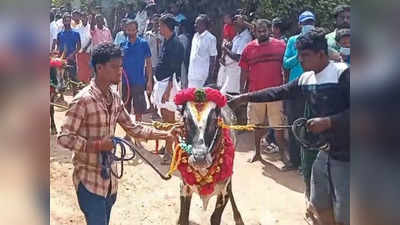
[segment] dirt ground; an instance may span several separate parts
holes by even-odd
[[[304,181],[297,171],[281,172],[276,167],[280,162],[276,161],[276,155],[266,155],[262,156],[270,163],[258,162],[251,164],[246,161],[250,156],[250,151],[254,150],[252,145],[253,133],[243,133],[238,136],[238,146],[236,150],[233,180],[233,190],[236,202],[246,225],[307,225],[303,218],[305,209],[304,194]],[[119,190],[116,203],[112,209],[110,225],[147,225],[154,224],[171,225],[175,224],[179,214],[179,177],[174,176],[170,181],[163,181],[143,160],[137,159],[125,166],[124,176],[119,183]],[[51,190],[50,194],[51,212],[50,224],[55,225],[77,224],[78,225],[85,224],[84,217],[79,208],[72,180],[73,165],[71,163],[72,152],[62,148],[56,144],[56,136],[50,136],[50,186]],[[207,211],[203,211],[199,196],[193,195],[190,217],[191,225],[207,225],[214,208],[216,198],[211,198]],[[230,203],[229,202],[222,217],[222,225],[234,225],[233,215]],[[164,171],[168,171],[168,167],[159,165],[160,157],[149,152],[143,152],[147,156]],[[58,131],[64,118],[64,112],[56,112],[55,118]],[[115,136],[123,137],[126,133],[119,127]],[[147,149],[154,149],[154,141],[145,145]]]

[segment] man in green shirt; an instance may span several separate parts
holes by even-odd
[[[350,29],[350,15],[351,7],[348,5],[340,5],[336,7],[334,11],[334,15],[336,20],[336,29],[332,32],[326,35],[326,38],[328,42],[328,47],[337,51],[338,52],[340,51],[340,47],[337,43],[335,37],[336,39],[336,34],[337,30],[343,29],[345,28]]]

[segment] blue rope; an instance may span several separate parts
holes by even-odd
[[[121,138],[115,137],[113,137],[112,140],[114,147],[112,152],[102,152],[101,155],[101,175],[103,179],[110,179],[111,174],[112,175],[118,179],[120,179],[123,175],[123,162],[126,161],[132,160],[136,156],[136,152],[134,148],[131,146],[129,142]],[[115,162],[120,162],[121,164],[121,170],[119,174],[113,171],[112,168],[112,164]],[[130,147],[128,149],[132,152],[132,156],[128,158],[126,158],[127,152],[126,145]],[[117,156],[117,151],[118,145],[120,148],[120,157]]]

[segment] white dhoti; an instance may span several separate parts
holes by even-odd
[[[165,92],[168,86],[169,80],[169,78],[163,79],[165,80],[159,81],[155,80],[155,84],[153,90],[153,92],[151,96],[151,100],[153,104],[157,107],[158,111],[160,111],[160,109],[165,109],[169,111],[176,112],[177,108],[174,102],[174,98],[177,93],[180,89],[180,85],[177,83],[175,75],[173,77],[173,83],[170,93],[168,101],[164,103],[162,103],[162,99]]]
[[[241,70],[239,66],[237,61],[235,61],[229,57],[227,55],[225,58],[225,66],[221,64],[218,74],[217,84],[221,89],[220,88],[221,93],[240,93],[240,76]]]

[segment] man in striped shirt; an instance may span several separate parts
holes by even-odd
[[[58,143],[62,146],[75,152],[73,161],[74,167],[73,180],[77,193],[79,205],[85,216],[88,225],[107,225],[109,222],[111,209],[116,200],[117,186],[117,179],[112,175],[105,179],[101,172],[102,168],[101,157],[102,153],[113,150],[112,136],[114,136],[117,122],[132,138],[172,140],[171,132],[158,131],[152,128],[143,126],[132,121],[127,111],[124,106],[120,96],[110,88],[110,85],[119,83],[122,72],[122,61],[121,50],[111,43],[101,43],[92,51],[92,63],[95,73],[95,79],[85,88],[76,95],[72,101],[66,114],[65,120],[58,138]],[[116,165],[114,162],[111,169],[116,170]]]

